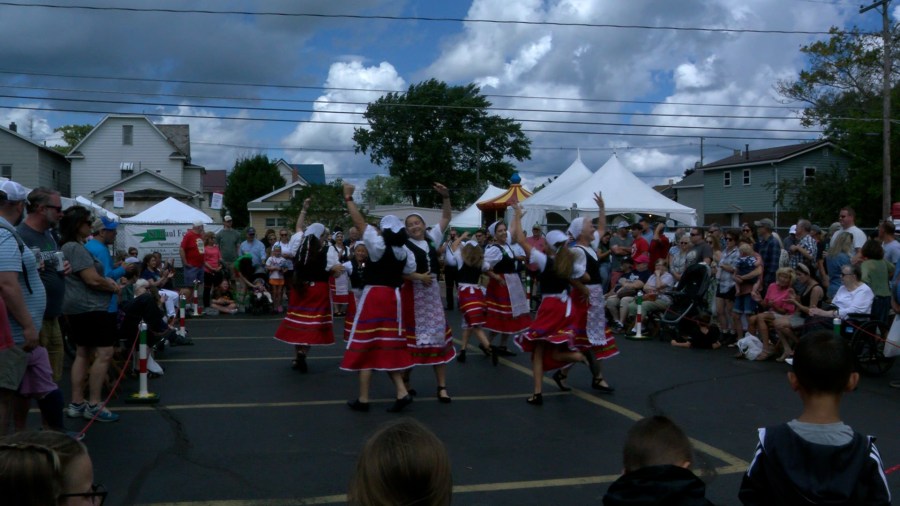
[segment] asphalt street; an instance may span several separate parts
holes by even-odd
[[[386,375],[376,375],[372,388],[373,406],[370,413],[351,412],[344,403],[357,395],[357,376],[337,369],[344,348],[341,343],[312,350],[308,375],[290,369],[291,348],[271,338],[280,320],[275,317],[256,318],[238,314],[199,318],[187,323],[196,346],[169,348],[159,358],[166,376],[150,381],[150,390],[160,395],[160,403],[152,406],[125,404],[123,399],[137,389],[137,380],[125,379],[109,408],[122,416],[119,422],[91,425],[85,438],[94,462],[96,481],[109,489],[108,505],[275,505],[342,504],[361,444],[382,422],[401,416],[411,416],[428,425],[446,444],[453,465],[454,505],[519,505],[600,504],[605,490],[621,471],[621,451],[625,433],[635,420],[651,414],[667,414],[683,427],[696,445],[695,469],[708,484],[708,497],[718,505],[737,504],[738,485],[754,450],[757,427],[783,422],[799,414],[799,400],[786,384],[786,364],[734,360],[732,350],[683,350],[658,341],[631,341],[619,338],[620,355],[606,362],[606,378],[618,389],[610,396],[591,391],[589,372],[579,365],[569,377],[573,392],[561,393],[547,377],[543,407],[525,404],[531,385],[528,355],[503,359],[497,368],[471,346],[467,364],[452,363],[447,370],[452,405],[435,402],[435,380],[430,368],[416,368],[412,382],[419,396],[402,415],[385,412],[394,394]],[[864,378],[858,390],[845,396],[843,419],[861,432],[876,435],[886,468],[900,463],[900,437],[896,431],[900,413],[900,391],[887,387],[889,379],[900,379],[900,366],[880,378]],[[459,336],[459,313],[449,312],[455,338]],[[900,491],[900,473],[888,475],[893,492]],[[70,429],[81,430],[85,421],[69,420]],[[35,413],[28,422],[39,424]]]

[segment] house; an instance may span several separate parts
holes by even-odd
[[[306,185],[319,184],[326,184],[326,182],[323,164],[290,164],[283,159],[279,159],[275,164],[279,172],[285,180],[286,184],[301,181]]]
[[[695,209],[697,214],[698,223],[706,223],[704,215],[704,198],[703,171],[696,170],[672,186],[671,190],[673,194],[670,198],[684,205]]]
[[[743,223],[765,218],[772,218],[777,228],[787,228],[801,217],[798,213],[785,211],[776,202],[777,186],[781,181],[802,179],[809,182],[819,171],[846,170],[850,161],[850,157],[828,140],[810,142],[757,150],[735,151],[733,155],[700,167],[698,171],[702,173],[704,223],[717,223],[725,227],[736,227]],[[692,205],[682,201],[679,190],[679,201],[688,205]],[[836,203],[836,212],[841,203]]]
[[[212,217],[217,221],[223,216],[222,209],[213,209],[210,207],[212,202],[213,193],[219,193],[224,195],[227,184],[227,170],[205,170],[202,176],[201,183],[202,191],[204,199],[200,210]]]
[[[63,154],[36,142],[18,133],[16,123],[12,122],[8,128],[0,127],[0,176],[13,180],[28,188],[35,188],[41,186],[58,190],[64,198],[71,196],[71,174],[70,163]]]
[[[305,181],[299,179],[247,203],[247,207],[250,217],[250,225],[258,230],[258,235],[262,236],[264,230],[281,228],[288,226],[288,219],[282,216],[280,209],[289,206],[291,200],[303,187],[307,185]]]
[[[113,210],[118,214],[125,217],[137,214],[170,196],[199,209],[205,199],[202,190],[202,175],[205,168],[191,163],[190,137],[189,125],[154,124],[144,115],[112,114],[103,118],[72,150],[66,157],[71,163],[71,186],[73,194],[84,196],[108,209],[113,209],[114,192],[122,189],[125,193],[125,207]]]

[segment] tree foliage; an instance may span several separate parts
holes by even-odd
[[[285,181],[274,164],[263,154],[258,154],[250,157],[243,157],[236,160],[233,169],[227,179],[227,186],[223,198],[224,206],[232,217],[236,228],[241,228],[249,225],[249,213],[247,209],[247,203],[285,185]],[[223,214],[227,211],[223,210]]]
[[[95,126],[88,124],[83,124],[81,125],[66,125],[59,127],[53,129],[54,133],[61,133],[66,146],[53,146],[53,149],[67,155]]]
[[[783,80],[776,83],[775,89],[790,102],[804,104],[800,112],[802,125],[821,127],[825,136],[851,157],[850,168],[843,174],[829,174],[819,171],[813,184],[807,184],[800,179],[780,181],[777,198],[787,209],[803,214],[822,213],[821,205],[830,206],[830,211],[823,216],[826,221],[832,219],[837,208],[846,205],[854,206],[859,223],[872,223],[878,220],[881,213],[882,183],[882,68],[883,46],[880,36],[861,32],[857,29],[843,31],[833,27],[828,39],[800,47],[808,62],[808,68],[802,71],[795,80]],[[891,117],[896,117],[900,111],[900,92],[897,88],[898,68],[895,51],[891,89],[892,106]],[[841,202],[821,198],[832,193],[840,187]],[[892,128],[891,143],[896,146],[898,137],[896,128]],[[898,156],[892,157],[892,174],[896,173]],[[891,189],[897,189],[900,179],[893,175]],[[896,25],[893,32],[893,44],[900,42]]]
[[[521,125],[510,119],[488,114],[491,104],[476,85],[454,86],[432,79],[409,87],[406,93],[390,93],[369,104],[364,115],[369,127],[354,129],[355,152],[369,155],[371,163],[388,168],[390,175],[398,179],[414,206],[437,207],[439,198],[432,188],[432,182],[440,182],[450,188],[455,206],[477,199],[487,182],[505,186],[514,169],[511,159],[522,161],[530,158],[530,141],[522,132]]]
[[[338,227],[345,231],[353,224],[349,216],[343,196],[343,181],[339,179],[327,184],[316,184],[300,187],[288,205],[280,208],[281,215],[287,219],[289,228],[294,229],[305,198],[312,198],[305,220],[306,225],[317,222],[323,224],[330,230],[334,230]]]
[[[402,183],[397,177],[379,175],[371,178],[366,181],[362,196],[365,203],[374,202],[375,205],[390,205],[408,202],[408,198],[404,193],[402,189]]]

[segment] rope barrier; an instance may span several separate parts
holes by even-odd
[[[96,413],[81,430],[79,433],[82,437],[93,424],[98,416],[104,411],[109,401],[115,394],[127,370],[127,364],[131,363],[134,352],[138,343],[139,331],[138,331],[127,356],[124,362],[126,366],[122,367],[121,371],[108,396],[104,399]]]

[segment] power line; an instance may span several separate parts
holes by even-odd
[[[87,79],[107,81],[112,80],[118,81],[221,86],[239,86],[257,88],[292,89],[323,91],[342,91],[382,93],[406,93],[406,90],[371,89],[336,87],[245,82],[208,81],[110,76],[99,76],[28,71],[0,69],[0,74],[8,74],[29,76],[54,77],[73,79]],[[611,99],[558,97],[500,94],[481,94],[485,97],[489,97],[580,102],[612,103],[650,105],[672,105],[737,108],[760,109],[786,109],[793,110],[797,107],[782,105],[750,105],[719,103],[676,102],[660,101],[619,100]]]
[[[216,116],[212,117],[203,115],[178,113],[154,113],[150,114],[140,113],[145,115],[161,117],[245,121],[259,121],[283,123],[301,123],[364,126],[368,126],[368,123],[314,120],[309,119],[271,118],[231,116]],[[550,130],[522,128],[521,132],[530,133],[592,135],[625,136],[670,138],[697,138],[699,135],[679,134],[647,133],[637,133],[606,131]],[[68,108],[49,108],[21,105],[15,106],[0,106],[14,110],[37,110],[47,112],[62,112],[100,114],[139,114],[137,113],[124,113],[120,111],[91,110]],[[793,141],[811,141],[810,137],[763,137],[716,135],[712,133],[704,133],[704,137],[714,139],[772,140]],[[711,131],[727,129],[725,128],[705,127]],[[682,126],[673,126],[669,128],[690,128]],[[766,131],[761,129],[755,129],[755,131]],[[625,123],[621,126],[630,126]]]
[[[719,28],[610,24],[545,21],[455,18],[451,17],[407,16],[304,13],[295,13],[264,11],[216,10],[194,9],[152,8],[44,4],[33,3],[25,4],[10,2],[0,2],[0,5],[12,7],[99,11],[104,12],[153,13],[219,15],[316,18],[329,19],[445,22],[483,24],[572,27],[617,29],[722,33],[770,34],[791,35],[828,35],[829,31],[775,30],[736,28]]]
[[[365,111],[318,111],[311,109],[297,109],[206,104],[201,106],[194,104],[161,103],[87,99],[14,95],[8,95],[0,94],[0,98],[15,98],[31,100],[52,100],[66,102],[76,102],[89,104],[122,105],[161,107],[182,107],[267,112],[296,113],[318,113],[341,115],[362,116]],[[553,120],[518,118],[508,118],[520,123],[531,123],[559,125],[608,126],[632,128],[672,128],[709,130],[709,126],[652,124],[642,123],[627,123],[588,121]],[[820,134],[824,132],[807,129],[787,129],[719,126],[714,129],[726,131],[769,132],[794,133],[811,133]],[[338,122],[344,124],[350,124],[362,126],[368,126],[366,122],[356,123]]]
[[[548,113],[582,115],[607,115],[630,116],[665,117],[764,120],[794,120],[798,121],[802,118],[788,116],[757,116],[722,114],[695,114],[655,113],[620,111],[597,111],[585,110],[518,108],[492,106],[484,108],[469,106],[403,103],[381,104],[390,107],[427,108],[457,110],[469,110],[473,109],[497,111]],[[79,93],[127,96],[140,96],[182,98],[188,98],[204,100],[217,100],[265,102],[302,103],[336,105],[367,106],[372,102],[362,102],[310,99],[296,99],[240,96],[161,93],[137,91],[95,90],[90,89],[13,85],[4,85],[0,88]],[[864,119],[860,121],[881,121],[880,118]],[[34,97],[34,98],[50,100],[55,98],[49,97]],[[330,113],[334,111],[316,110],[314,112]],[[662,102],[658,105],[669,105]],[[852,119],[850,118],[834,118],[838,119]]]

